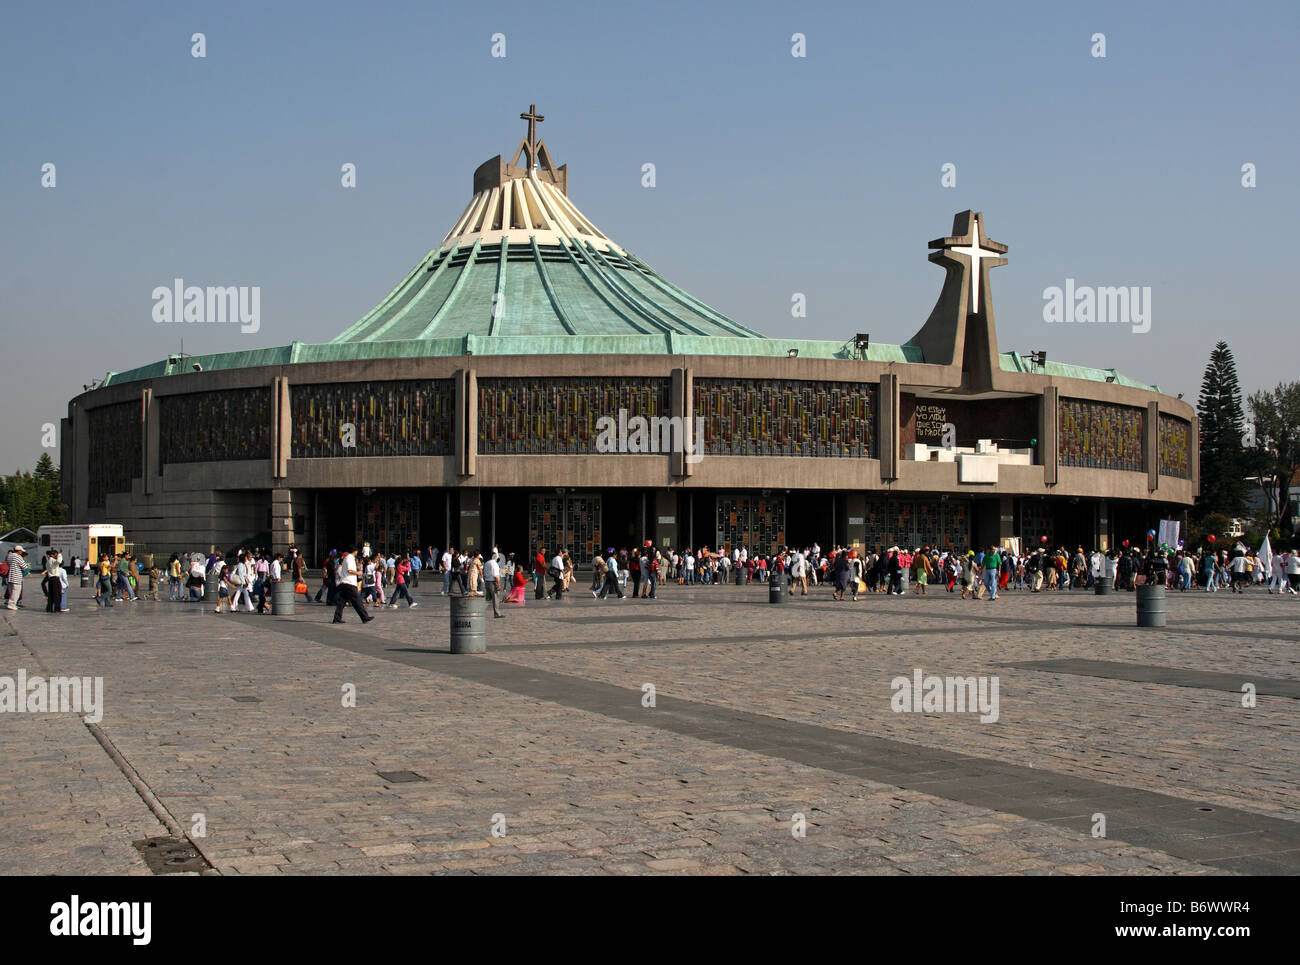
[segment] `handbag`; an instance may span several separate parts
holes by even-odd
[[[307,585],[303,582],[296,582],[294,589],[295,594],[308,594],[309,591]]]

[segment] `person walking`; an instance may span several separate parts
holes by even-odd
[[[928,547],[914,555],[912,568],[913,590],[913,595],[928,595],[927,589],[932,572],[932,565],[929,560]]]
[[[241,597],[246,605],[246,612],[253,612],[254,608],[249,590],[250,584],[250,569],[248,565],[247,554],[241,551],[237,553],[235,566],[229,571],[229,581],[233,589],[233,595],[231,601],[231,612],[238,612]]]
[[[42,561],[42,577],[41,586],[46,598],[45,613],[58,613],[60,609],[60,586],[58,580],[58,561],[54,550],[48,550]]]
[[[346,622],[342,619],[345,606],[351,605],[364,625],[375,618],[366,611],[357,590],[359,574],[355,554],[355,546],[345,546],[344,552],[337,566],[337,575],[335,587],[336,605],[332,623],[339,624]]]
[[[643,558],[643,574],[645,578],[645,587],[643,591],[643,598],[650,599],[658,599],[656,594],[662,562],[662,558],[655,547],[651,544]]]
[[[620,600],[625,598],[618,581],[618,562],[612,547],[607,550],[605,583],[597,597],[604,600],[611,590],[617,595]]]
[[[454,547],[449,547],[442,555],[440,560],[443,579],[441,594],[445,596],[449,594],[451,583],[454,557],[455,551]]]
[[[392,598],[388,605],[389,608],[396,608],[399,600],[404,597],[408,603],[408,609],[418,606],[411,595],[407,584],[412,572],[413,561],[408,555],[404,555],[396,561],[394,578],[395,582],[395,588]]]
[[[629,562],[629,568],[632,585],[632,598],[639,598],[642,579],[642,561],[639,549],[633,548]]]
[[[462,587],[465,592],[461,595],[476,596],[482,595],[478,588],[483,568],[483,560],[481,552],[476,551],[472,554],[467,554],[461,574]]]
[[[996,546],[990,546],[989,551],[984,555],[983,567],[984,581],[989,593],[989,602],[996,600],[1001,562],[1001,556]]]
[[[552,585],[545,595],[547,599],[553,598],[557,601],[561,600],[564,592],[564,568],[565,564],[562,550],[557,549],[555,554],[549,562],[548,573],[552,580]]]
[[[501,570],[495,554],[485,562],[483,574],[486,596],[492,607],[494,618],[500,618],[504,616],[500,609],[500,588]]]

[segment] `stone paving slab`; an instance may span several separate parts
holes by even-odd
[[[1201,705],[1195,732],[1153,715],[1133,718],[1135,692],[1164,694],[1160,688],[1120,681],[1046,675],[1002,669],[1014,659],[1083,657],[1251,672],[1284,679],[1295,673],[1294,648],[1276,636],[1300,610],[1258,608],[1256,624],[1225,653],[1204,634],[1137,635],[1117,622],[1086,643],[1070,624],[1084,608],[1041,596],[971,605],[945,598],[878,598],[840,605],[814,595],[775,609],[759,603],[767,588],[666,588],[661,601],[530,603],[489,625],[490,647],[520,647],[481,657],[436,656],[457,673],[411,665],[447,643],[447,600],[416,591],[420,609],[386,611],[370,626],[329,627],[325,607],[306,608],[293,618],[215,615],[179,604],[143,603],[99,613],[75,590],[70,614],[4,613],[3,675],[39,662],[57,672],[105,676],[106,710],[101,727],[182,827],[203,813],[208,835],[194,840],[221,874],[489,873],[673,874],[810,873],[1279,873],[1292,866],[1286,836],[1252,838],[1260,854],[1189,861],[1160,850],[1187,840],[1186,828],[1145,845],[1087,835],[1050,793],[1063,776],[1105,784],[1139,816],[1145,793],[1222,803],[1256,817],[1294,817],[1294,731],[1263,696],[1247,730],[1241,715]],[[1,799],[0,860],[15,871],[33,870],[53,834],[66,843],[73,816],[51,808],[39,775],[67,783],[77,773],[106,767],[105,788],[76,789],[77,802],[119,792],[120,806],[149,820],[88,826],[86,847],[103,850],[100,861],[78,864],[76,847],[65,848],[64,870],[136,873],[143,867],[129,841],[165,833],[79,721],[69,716],[0,714],[0,745],[30,749],[32,727],[63,727],[41,752],[14,756]],[[935,643],[945,644],[932,672],[1001,672],[1005,722],[1008,691],[1034,695],[1002,729],[944,715],[879,714],[877,689],[890,675],[935,662]],[[561,703],[582,685],[639,695],[642,682],[657,681],[663,711],[676,700],[691,702],[697,736],[664,726],[670,715],[638,721]],[[1051,777],[1035,783],[1049,821],[988,809],[1020,768],[1049,767]],[[931,758],[838,772],[848,750],[889,747],[891,741],[926,747]],[[476,664],[510,676],[536,670],[536,692],[520,693],[465,675]],[[1147,742],[1155,740],[1181,771],[1148,775]],[[410,769],[429,779],[415,784],[387,784],[376,772]],[[1085,753],[1094,716],[1104,725],[1100,754]],[[1203,627],[1219,613],[1200,604],[1185,617]],[[1113,701],[1082,715],[1070,704],[1100,699]],[[805,838],[790,835],[796,811],[808,821]],[[341,705],[345,684],[356,686],[357,706]],[[772,721],[767,731],[745,736],[755,717]],[[644,622],[601,622],[606,617],[643,613]],[[491,836],[497,814],[505,822],[505,837]],[[771,755],[794,748],[805,761]],[[713,641],[677,647],[678,638]]]
[[[1251,683],[1258,694],[1300,699],[1300,679],[1264,679],[1252,677],[1248,682],[1239,674],[1210,673],[1203,671],[1148,665],[1084,659],[1025,661],[1007,665],[1018,668],[1056,673],[1100,677],[1118,680],[1160,683],[1175,686],[1221,690],[1240,693],[1244,683]]]

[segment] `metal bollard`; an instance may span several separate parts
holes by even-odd
[[[485,599],[481,597],[461,596],[450,598],[450,652],[454,654],[474,653],[486,653],[485,620]]]

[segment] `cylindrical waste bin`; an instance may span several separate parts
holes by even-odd
[[[743,568],[738,565],[734,566],[734,585],[738,586],[742,585],[744,573]]]
[[[1094,589],[1095,595],[1109,595],[1111,592],[1111,578],[1103,576],[1095,578],[1094,585]]]
[[[271,583],[271,609],[272,615],[288,616],[295,614],[295,604],[294,581],[290,578]]]
[[[88,568],[83,568],[80,574],[80,586],[84,588],[89,585],[89,573]]]
[[[768,581],[769,587],[769,603],[778,604],[785,602],[787,594],[786,591],[786,575],[782,572],[772,572]]]
[[[220,581],[218,573],[214,570],[206,575],[205,583],[204,602],[216,604],[218,600],[219,587]]]
[[[485,622],[485,601],[484,597],[460,596],[453,596],[450,601],[450,653],[457,654],[486,652]]]
[[[1165,586],[1157,584],[1145,584],[1137,587],[1136,594],[1136,604],[1137,626],[1142,627],[1166,627],[1166,611]]]

